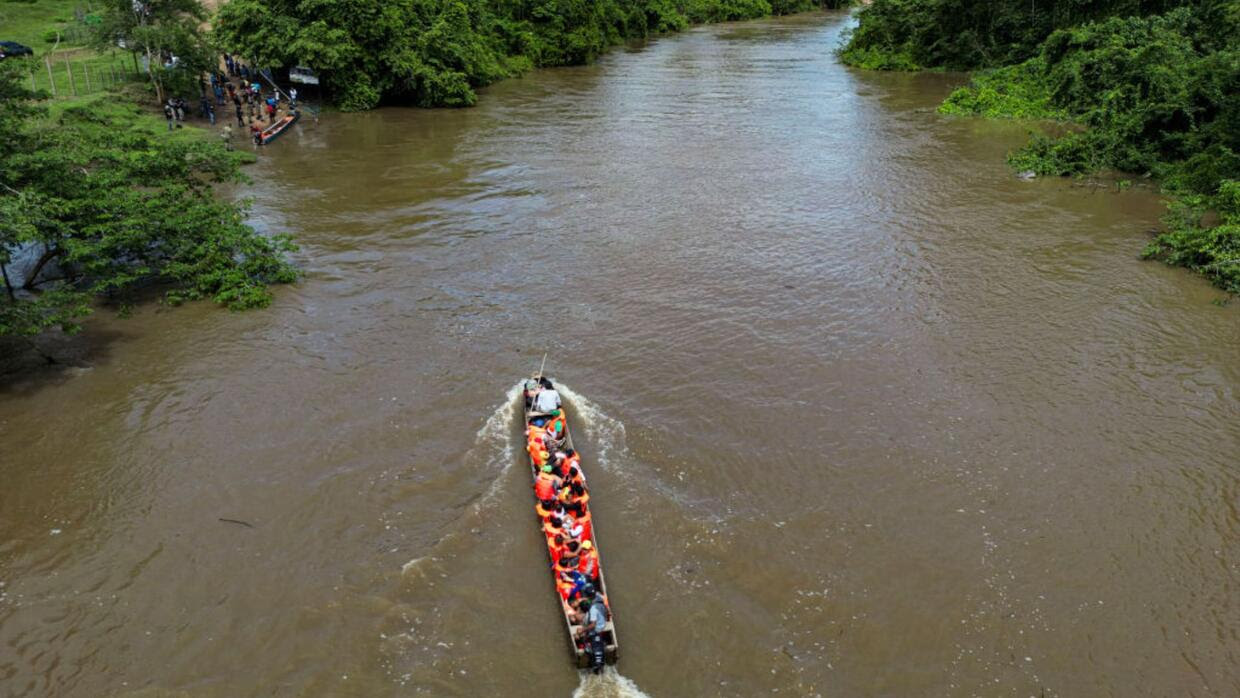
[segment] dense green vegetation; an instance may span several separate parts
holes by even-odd
[[[57,105],[55,114],[36,101],[40,96],[26,89],[24,76],[14,61],[0,62],[0,268],[5,286],[0,293],[0,335],[32,336],[53,325],[72,331],[97,299],[124,299],[139,288],[159,283],[170,302],[208,297],[233,309],[259,306],[269,302],[268,283],[292,281],[297,274],[283,256],[292,248],[287,238],[264,238],[244,223],[244,207],[215,198],[215,184],[240,181],[240,156],[202,138],[168,133],[159,121],[146,116],[133,104],[114,97]],[[18,279],[14,257],[24,251],[26,262]]]
[[[1229,291],[1240,292],[1240,197],[1240,0],[1071,2],[1017,2],[968,3],[961,0],[878,0],[860,14],[860,24],[841,53],[844,61],[865,67],[892,69],[931,67],[981,70],[969,85],[953,93],[940,108],[940,112],[998,118],[1053,119],[1080,126],[1059,137],[1035,135],[1028,145],[1008,156],[1013,167],[1045,175],[1080,175],[1108,169],[1158,179],[1173,201],[1166,232],[1147,248],[1146,255],[1194,269]],[[1204,225],[1213,210],[1221,224]]]
[[[382,100],[428,106],[468,106],[476,102],[475,88],[536,67],[590,63],[611,45],[627,39],[680,30],[693,23],[737,20],[845,4],[842,0],[398,0],[340,0],[332,2],[306,2],[302,0],[230,0],[218,13],[215,23],[219,44],[261,65],[308,64],[321,74],[325,91],[343,108],[353,110],[372,108]]]

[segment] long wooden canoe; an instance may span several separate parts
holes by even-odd
[[[591,540],[594,548],[599,556],[599,575],[596,591],[608,600],[610,618],[602,634],[605,650],[604,656],[606,664],[614,664],[618,658],[618,643],[614,619],[606,584],[600,546],[597,535],[597,525],[591,512]],[[564,619],[568,636],[568,641],[578,668],[590,668],[591,660],[590,648],[577,640],[577,634],[581,626],[573,623],[574,612],[561,597],[556,585],[556,574],[552,563],[551,578],[553,592]],[[574,448],[568,425],[567,412],[562,405],[561,410],[565,420],[565,449]],[[529,408],[523,394],[521,398],[524,411],[523,430],[529,426],[531,417]],[[536,479],[538,471],[531,455],[529,458],[532,480]],[[539,536],[543,537],[541,519],[536,512],[539,528]],[[549,564],[552,560],[552,553],[549,545],[547,551]],[[583,479],[586,473],[582,468]]]
[[[255,140],[258,145],[265,145],[282,135],[298,121],[300,117],[300,113],[297,109],[292,111],[273,123],[256,135]]]

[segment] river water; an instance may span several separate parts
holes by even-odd
[[[235,315],[201,303],[177,309],[141,306],[129,320],[100,315],[84,334],[90,366],[7,379],[0,391],[0,696],[386,696],[581,695],[722,696],[1234,696],[1240,694],[1239,312],[1194,275],[1136,259],[1162,207],[1148,190],[1016,179],[1002,161],[1027,126],[939,117],[932,110],[962,76],[873,74],[843,69],[832,56],[847,15],[824,13],[700,29],[611,53],[595,66],[544,71],[488,88],[471,110],[390,110],[308,119],[251,167],[256,225],[297,236],[305,281],[278,289],[271,309]],[[621,642],[620,673],[586,685],[572,668],[535,529],[515,414],[515,383],[547,353],[548,374],[563,382],[586,469]]]

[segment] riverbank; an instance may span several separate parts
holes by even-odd
[[[1192,269],[1232,295],[1240,291],[1240,97],[1240,3],[1212,3],[1132,16],[1124,3],[1099,3],[1076,14],[1055,4],[1043,9],[1017,2],[999,2],[985,8],[961,5],[959,13],[941,12],[943,3],[878,0],[859,13],[859,25],[840,55],[844,62],[858,67],[884,70],[984,69],[940,106],[939,113],[990,118],[1064,121],[1076,126],[1054,135],[1036,133],[1025,146],[1009,154],[1008,160],[1015,170],[1046,176],[1084,176],[1108,170],[1126,173],[1123,177],[1156,181],[1172,201],[1165,228],[1144,250],[1143,256]],[[979,48],[960,36],[961,28],[989,21],[985,45]]]
[[[442,3],[419,0],[394,6],[381,0],[363,0],[347,5],[318,6],[287,0],[231,0],[223,4],[214,18],[215,31],[222,44],[235,54],[257,58],[261,65],[294,65],[307,61],[320,74],[324,91],[341,109],[359,111],[385,104],[410,104],[423,107],[466,107],[477,103],[477,88],[539,68],[587,64],[623,41],[677,32],[691,25],[791,14],[818,8],[838,8],[852,4],[847,0],[651,0],[578,2],[559,0],[531,10],[522,3],[476,0],[465,3]]]
[[[246,206],[217,196],[217,185],[245,182],[239,167],[254,156],[230,149],[204,130],[184,127],[186,117],[159,119],[120,91],[101,97],[45,101],[45,95],[28,89],[19,64],[0,62],[0,130],[7,136],[0,144],[0,269],[3,273],[3,293],[0,297],[0,337],[30,338],[52,329],[73,334],[101,302],[125,308],[147,289],[158,288],[162,299],[172,304],[207,298],[235,310],[270,303],[269,283],[293,281],[297,275],[284,256],[294,248],[286,235],[261,236],[245,223]]]

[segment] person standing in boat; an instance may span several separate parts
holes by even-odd
[[[592,584],[587,584],[581,594],[582,598],[578,605],[579,617],[583,624],[579,630],[578,639],[584,641],[584,647],[591,655],[591,668],[597,673],[601,671],[605,661],[605,642],[602,634],[606,627],[609,615],[605,599],[597,593]]]

